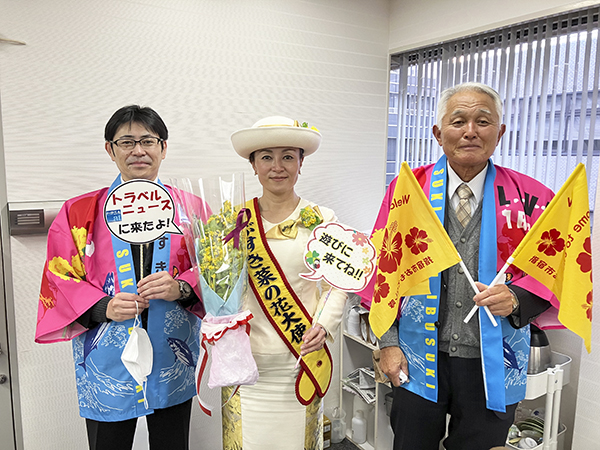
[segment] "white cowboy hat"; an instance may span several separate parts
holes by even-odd
[[[236,152],[245,159],[249,159],[250,156],[254,151],[267,148],[284,147],[300,148],[304,150],[303,156],[309,156],[318,149],[321,142],[321,135],[315,127],[309,128],[305,122],[301,124],[297,121],[281,116],[270,116],[257,121],[251,128],[247,128],[236,131],[231,136],[231,141]]]

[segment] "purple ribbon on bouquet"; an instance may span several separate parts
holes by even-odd
[[[237,218],[235,228],[222,239],[226,243],[233,238],[234,240],[234,246],[237,250],[239,247],[240,233],[248,224],[251,217],[251,212],[248,208],[244,208],[239,211]],[[249,215],[247,219],[245,219],[245,214]]]

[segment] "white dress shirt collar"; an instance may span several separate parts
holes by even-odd
[[[476,175],[473,179],[466,183],[472,191],[473,195],[471,198],[471,210],[473,214],[477,208],[482,198],[483,194],[485,179],[489,164],[489,162],[482,171]],[[456,173],[447,162],[448,182],[447,195],[449,195],[453,208],[456,209],[459,201],[458,194],[456,194],[457,188],[463,183],[465,183]]]

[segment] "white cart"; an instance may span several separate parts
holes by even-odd
[[[538,374],[527,376],[527,386],[525,400],[532,400],[540,397],[546,394],[545,416],[543,438],[543,442],[532,450],[561,450],[558,444],[560,435],[564,433],[564,427],[559,433],[561,395],[563,386],[569,383],[570,379],[570,367],[571,359],[569,356],[554,352],[552,352],[551,365],[547,370]],[[505,445],[510,449],[517,449],[519,448],[508,443]]]

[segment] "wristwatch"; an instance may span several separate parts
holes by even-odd
[[[510,288],[509,290],[511,294],[512,308],[511,314],[512,313],[513,313],[518,309],[519,305],[518,297],[516,295]]]
[[[181,280],[177,280],[179,287],[180,296],[179,300],[184,300],[188,298],[192,295],[192,289],[190,285],[186,282]]]

